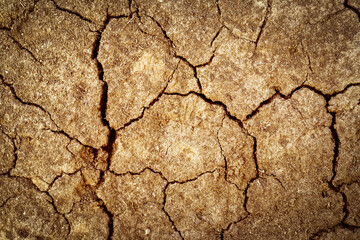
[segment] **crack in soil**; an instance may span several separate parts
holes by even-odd
[[[255,41],[255,48],[254,46],[253,56],[254,56],[257,49],[258,44],[262,35],[264,29],[267,23],[268,19],[271,14],[272,8],[272,0],[268,0],[267,2],[267,6],[265,15],[262,23],[260,27],[260,30]]]
[[[349,1],[347,0],[345,0],[344,3],[344,7],[352,11],[358,16],[360,22],[360,11],[356,8],[353,6],[349,5]]]
[[[17,151],[18,149],[15,142],[16,140],[17,135],[15,133],[15,137],[13,138],[7,134],[2,130],[1,130],[3,134],[11,140],[13,147],[13,154],[14,158],[13,163],[11,167],[7,172],[4,173],[6,174],[10,174],[11,170],[13,170],[16,166],[16,165],[18,158]]]
[[[257,139],[248,132],[241,121],[229,112],[227,107],[222,101],[213,101],[202,93],[202,86],[199,78],[197,74],[197,68],[210,65],[215,55],[215,49],[209,60],[203,64],[193,65],[185,58],[174,53],[174,57],[178,58],[179,62],[169,78],[167,84],[154,99],[150,102],[148,106],[143,107],[142,112],[138,117],[131,120],[118,129],[112,128],[106,116],[108,100],[108,85],[104,78],[104,70],[102,65],[98,58],[102,35],[107,25],[112,18],[131,18],[134,13],[141,19],[137,10],[128,16],[123,15],[117,16],[112,16],[108,15],[100,28],[97,32],[96,38],[93,44],[92,59],[96,61],[96,65],[98,70],[98,78],[103,84],[99,110],[100,112],[102,124],[108,128],[109,132],[107,144],[100,148],[108,154],[107,161],[107,169],[100,172],[100,179],[95,189],[104,181],[104,175],[107,170],[117,176],[128,174],[135,175],[141,175],[146,169],[160,175],[167,183],[163,191],[164,196],[162,210],[167,216],[175,231],[184,239],[181,233],[177,228],[169,213],[165,209],[167,195],[166,194],[167,188],[172,184],[182,184],[196,180],[204,174],[211,174],[218,170],[217,168],[211,171],[206,171],[198,175],[194,178],[183,181],[168,181],[161,172],[153,170],[150,166],[137,173],[129,172],[118,174],[110,170],[111,160],[114,145],[116,138],[117,132],[125,128],[135,122],[143,118],[145,111],[159,101],[163,94],[170,95],[186,96],[193,94],[210,104],[219,106],[224,110],[225,114],[223,120],[227,117],[236,122],[253,140],[253,158],[256,169],[256,176],[249,181],[243,193],[245,198],[243,205],[247,215],[239,220],[229,223],[227,228],[221,230],[220,238],[224,239],[224,233],[230,229],[231,225],[246,219],[251,214],[247,209],[248,198],[247,193],[250,186],[254,181],[260,177],[257,159]],[[266,105],[270,104],[275,98],[280,97],[284,99],[289,99],[297,91],[303,88],[307,88],[325,98],[327,112],[332,115],[332,120],[330,128],[334,144],[334,153],[332,163],[333,167],[332,170],[333,174],[328,184],[330,189],[342,195],[344,204],[343,208],[344,216],[340,223],[327,229],[321,230],[313,235],[311,239],[315,238],[322,233],[340,226],[350,229],[357,229],[358,227],[349,225],[344,222],[349,214],[347,197],[339,188],[343,185],[335,186],[333,183],[334,178],[336,177],[340,142],[335,126],[336,122],[336,113],[328,111],[329,100],[333,97],[344,92],[352,86],[358,86],[360,83],[353,83],[346,86],[343,90],[330,94],[325,94],[311,86],[303,84],[295,89],[288,95],[283,95],[280,91],[276,89],[274,94],[269,98],[260,103],[251,113],[247,115],[245,121],[249,120],[253,117]],[[188,64],[194,73],[200,92],[191,91],[185,94],[177,93],[165,93],[166,89],[174,74],[181,60]],[[41,106],[35,103],[26,102],[19,98],[12,84],[5,82],[4,77],[0,74],[2,84],[8,87],[16,100],[25,105],[33,106],[38,108],[48,115],[50,119],[58,129],[60,129],[52,118],[51,114]],[[256,39],[255,42],[254,55],[268,20],[271,14],[272,0],[268,0],[266,12]],[[100,208],[106,213],[109,218],[108,228],[109,232],[108,239],[112,238],[114,230],[114,216],[108,209],[103,200],[97,196],[97,200],[100,204]],[[57,213],[64,217],[68,226],[68,230],[67,239],[71,231],[71,224],[64,214],[58,212],[54,204],[54,199],[48,192],[58,178],[63,177],[64,171],[49,184],[47,191],[42,191],[35,186],[38,191],[46,193],[51,199],[51,203]],[[93,151],[95,160],[99,150],[90,146],[85,145],[62,130],[54,130],[50,129],[51,132],[64,135],[71,140],[75,140],[85,147],[89,148]],[[91,20],[84,17],[79,13],[59,7],[55,0],[51,0],[57,9],[68,13],[74,15],[87,22],[93,23]],[[9,36],[19,48],[27,52],[39,64],[43,65],[30,50],[25,47],[9,34]],[[16,138],[12,138],[3,132],[3,133],[12,140],[14,159],[13,167],[5,174],[11,177],[9,173],[16,166],[17,156],[17,147],[15,142]],[[155,20],[152,16],[147,16],[158,25],[171,48],[175,45],[159,22]],[[217,132],[217,138],[224,161],[225,179],[228,183],[227,176],[227,160],[225,156],[218,136],[221,126]],[[360,20],[360,15],[359,10],[348,4],[348,0],[345,0],[344,7],[356,13]],[[210,46],[212,47],[214,42],[219,35],[221,31],[226,26],[221,26],[211,41]],[[314,72],[313,71],[309,54],[305,54],[307,58],[310,72]],[[218,12],[221,18],[221,10],[219,4],[219,0],[216,1]],[[129,8],[131,13],[132,0],[129,0]],[[10,31],[12,28],[2,27],[5,31]],[[82,167],[69,175],[75,174],[83,168]],[[74,156],[74,155],[68,148],[68,143],[65,148]],[[4,206],[11,197],[10,196],[0,208]],[[273,176],[283,186],[280,180]],[[34,1],[34,8],[38,1]],[[26,14],[31,13],[30,9]],[[238,189],[238,185],[234,184]],[[26,179],[30,178],[22,177]]]
[[[353,83],[348,85],[343,89],[339,91],[335,92],[331,94],[325,94],[315,88],[311,86],[306,85],[302,85],[294,89],[290,94],[286,96],[282,94],[277,90],[275,94],[268,99],[262,102],[252,113],[247,116],[246,120],[251,118],[258,113],[260,109],[266,105],[270,104],[277,96],[279,96],[284,99],[289,99],[297,91],[303,88],[306,88],[320,95],[325,99],[326,103],[325,107],[327,112],[332,116],[332,121],[330,127],[329,126],[332,136],[332,138],[335,144],[333,150],[334,154],[333,155],[332,166],[333,164],[332,171],[333,174],[330,181],[328,181],[328,187],[333,191],[337,193],[341,194],[344,204],[343,208],[344,216],[340,223],[330,227],[324,230],[321,230],[313,235],[312,239],[322,233],[328,230],[340,225],[347,228],[353,226],[350,226],[344,222],[349,214],[347,199],[346,195],[340,190],[341,184],[340,186],[336,186],[332,183],[337,174],[336,170],[338,163],[337,159],[339,152],[339,147],[341,144],[337,132],[335,128],[336,120],[336,112],[330,112],[328,108],[330,99],[335,96],[344,92],[351,87],[360,85],[360,83]],[[253,153],[256,153],[255,149]]]
[[[37,62],[41,65],[43,66],[43,64],[41,60],[37,59],[35,55],[30,50],[25,47],[19,42],[10,34],[8,32],[8,35],[19,48],[25,51],[30,55],[33,60]]]
[[[51,0],[55,6],[57,10],[58,9],[59,10],[76,16],[82,20],[90,23],[94,23],[91,20],[83,16],[77,12],[64,8],[60,7],[55,0]]]
[[[165,213],[172,225],[172,226],[177,233],[178,233],[181,238],[182,239],[184,240],[184,238],[182,234],[178,228],[176,227],[175,223],[172,219],[169,213],[165,210],[166,200],[167,196],[166,191],[168,187],[171,183],[168,182],[164,188],[163,191],[164,198],[163,199],[162,211]]]

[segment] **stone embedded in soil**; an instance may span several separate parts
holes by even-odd
[[[168,217],[162,209],[163,205],[164,197],[163,189],[165,188],[166,182],[160,175],[146,169],[143,173],[132,175],[133,174],[116,175],[109,173],[105,173],[105,180],[100,186],[97,191],[99,198],[103,200],[108,209],[113,215],[114,222],[113,225],[114,229],[113,238],[116,239],[142,238],[157,239],[180,239],[179,235],[174,229]]]
[[[178,60],[171,55],[168,43],[165,39],[142,32],[138,25],[140,23],[138,19],[134,17],[132,18],[111,19],[102,35],[99,55],[98,58],[102,65],[104,70],[104,80],[108,85],[108,100],[107,104],[106,115],[112,128],[118,129],[122,127],[131,120],[140,116],[144,107],[148,107],[151,102],[160,94],[167,85],[176,67]]]
[[[339,139],[339,145],[336,170],[336,175],[334,179],[334,184],[339,185],[345,183],[350,183],[359,179],[360,177],[360,148],[359,144],[360,140],[360,108],[359,104],[360,98],[360,86],[352,86],[343,93],[337,95],[329,100],[329,111],[335,113],[336,121],[334,126]]]
[[[260,174],[260,178],[251,183],[248,190],[248,210],[251,214],[244,220],[231,226],[225,237],[231,239],[244,233],[243,239],[255,238],[260,239],[287,239],[291,238],[304,239],[319,231],[330,227],[340,222],[344,215],[342,198],[341,194],[331,190],[327,182],[332,178],[332,160],[334,144],[330,130],[331,116],[326,110],[326,103],[324,98],[310,90],[305,88],[295,92],[290,99],[283,99],[278,96],[269,103],[261,108],[258,113],[246,122],[245,126],[248,130],[257,140],[257,160]]]
[[[219,15],[215,1],[204,1],[198,0],[192,1],[184,0],[174,1],[166,0],[162,1],[152,0],[143,0],[139,1],[134,1],[132,6],[133,10],[138,9],[141,16],[148,15],[152,17],[160,24],[174,44],[175,48],[176,54],[185,58],[194,66],[208,62],[212,55],[211,41],[216,35],[221,26],[219,19]]]
[[[99,147],[106,144],[108,129],[102,125],[100,113],[100,102],[103,84],[98,78],[98,72],[95,61],[91,59],[93,46],[97,33],[89,31],[91,24],[84,21],[72,14],[58,10],[51,1],[39,1],[35,6],[34,11],[28,14],[26,21],[16,21],[10,31],[4,31],[0,33],[2,50],[0,56],[0,73],[6,82],[13,84],[18,96],[25,101],[40,105],[49,112],[57,125],[71,136],[78,139],[83,143],[95,147]]]
[[[55,210],[48,195],[37,190],[30,180],[21,179],[2,175],[0,178],[0,194],[1,198],[0,219],[0,237],[3,239],[43,239],[47,238],[58,239],[65,239],[69,230],[69,226],[65,218]]]
[[[195,180],[183,183],[175,183],[170,185],[166,190],[166,202],[165,209],[169,214],[175,225],[185,239],[216,239],[220,236],[222,229],[226,229],[229,224],[242,218],[245,217],[246,213],[243,207],[244,196],[242,192],[238,190],[235,185],[225,181],[223,173],[219,170],[212,173],[206,173],[199,177]]]
[[[111,162],[110,169],[116,173],[139,172],[145,168],[149,167],[156,171],[160,171],[169,181],[183,181],[194,178],[201,173],[207,171],[211,171],[221,166],[224,166],[224,160],[221,154],[221,150],[217,138],[217,131],[221,128],[222,120],[225,114],[221,107],[209,104],[196,95],[192,94],[185,97],[174,95],[165,95],[149,109],[145,111],[143,118],[133,123],[122,130],[118,131]]]
[[[344,185],[341,187],[341,191],[346,195],[347,205],[347,209],[349,213],[344,222],[349,225],[354,226],[360,227],[360,184],[359,182],[355,182],[349,185]]]

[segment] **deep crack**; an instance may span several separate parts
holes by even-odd
[[[356,8],[350,5],[349,6],[348,0],[345,0],[344,3],[344,7],[354,12],[358,17],[360,22],[360,11]]]

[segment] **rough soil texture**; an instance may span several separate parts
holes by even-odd
[[[269,0],[240,1],[220,0],[125,0],[98,1],[46,0],[0,0],[0,224],[0,239],[360,239],[360,0],[297,1]]]

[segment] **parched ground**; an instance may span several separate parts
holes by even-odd
[[[276,239],[360,239],[360,1],[260,0],[249,1],[217,0],[97,0],[0,0],[0,129],[0,239]]]

